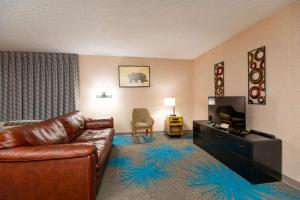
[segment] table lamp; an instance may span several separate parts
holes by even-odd
[[[175,111],[175,109],[176,101],[174,97],[167,97],[169,98],[164,98],[164,105],[169,107],[173,107],[173,114],[169,115],[172,116],[176,116]]]

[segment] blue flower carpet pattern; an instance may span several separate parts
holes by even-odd
[[[187,185],[194,187],[201,188],[206,188],[201,193],[204,197],[212,195],[213,199],[251,199],[256,200],[267,199],[271,199],[272,197],[276,197],[280,199],[287,199],[293,200],[300,199],[300,192],[293,192],[287,193],[281,190],[272,184],[260,184],[254,185],[242,178],[224,165],[220,163],[213,163],[209,160],[207,163],[199,162],[198,164],[194,164],[190,170],[190,175],[187,176]]]
[[[162,145],[151,147],[146,147],[143,152],[145,160],[146,160],[153,163],[157,166],[162,168],[166,168],[168,166],[175,160],[184,158],[186,156],[184,152],[177,148],[173,147],[173,145],[169,144],[162,144]]]
[[[151,185],[152,184],[156,184],[159,180],[170,177],[170,174],[162,168],[157,167],[156,165],[150,162],[145,162],[138,164],[134,164],[132,163],[128,165],[124,166],[124,167],[121,171],[120,176],[120,180],[123,184],[124,182],[124,187],[126,187],[131,184],[132,184],[136,187],[138,187],[148,189]]]
[[[300,200],[300,192],[293,188],[281,182],[253,185],[244,179],[192,143],[192,137],[188,136],[180,138],[170,138],[164,135],[157,134],[152,137],[148,136],[132,137],[127,135],[115,136],[114,139],[112,152],[109,160],[107,166],[99,192],[97,195],[97,200],[166,200],[202,200],[233,200],[266,200],[270,199],[279,200]]]
[[[131,136],[125,135],[121,135],[119,136],[115,136],[113,139],[113,146],[125,146],[134,144],[134,143]]]

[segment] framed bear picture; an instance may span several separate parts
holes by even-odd
[[[120,65],[118,66],[119,78],[119,87],[150,87],[150,66],[144,66],[124,65]]]

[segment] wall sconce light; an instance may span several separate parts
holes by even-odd
[[[98,94],[97,93],[96,98],[112,98],[112,94],[105,92],[100,93],[102,94]]]
[[[164,98],[164,105],[168,107],[173,107],[173,114],[169,115],[172,116],[176,116],[175,111],[176,101],[174,97],[170,97],[168,98]]]

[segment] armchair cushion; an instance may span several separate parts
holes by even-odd
[[[145,123],[149,124],[151,127],[154,123],[154,120],[153,119],[150,115],[145,118]]]
[[[144,126],[146,124],[151,126],[152,124],[153,126],[154,121],[150,115],[147,109],[145,108],[135,108],[134,110],[133,108],[132,119],[132,124],[135,126],[137,126],[137,123],[142,123],[144,124],[140,124],[138,125]]]
[[[139,128],[145,128],[150,127],[153,125],[151,123],[141,122],[137,122],[133,124],[134,127]]]
[[[134,136],[136,133],[138,129],[146,129],[146,134],[147,136],[149,129],[151,136],[153,133],[153,127],[154,121],[152,117],[150,115],[147,109],[145,108],[134,108],[132,114],[132,135]]]

